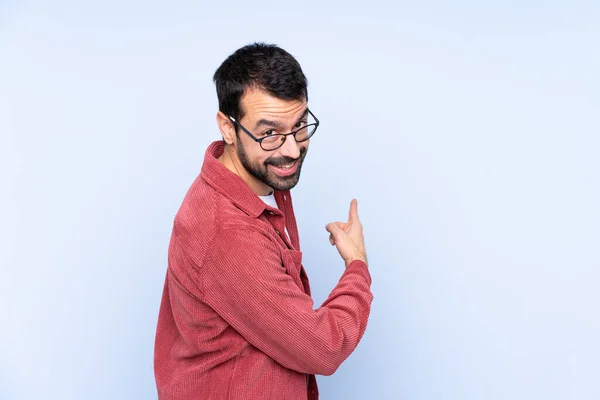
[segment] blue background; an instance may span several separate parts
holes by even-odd
[[[309,79],[310,106],[322,123],[313,141],[294,197],[304,257],[317,305],[327,297],[344,268],[323,227],[330,221],[345,219],[351,197],[357,197],[368,249],[375,297],[368,330],[359,346],[333,377],[319,377],[323,399],[600,399],[599,245],[600,55],[600,4],[595,1],[533,1],[377,2],[263,2],[121,1],[28,1],[0,3],[0,399],[155,399],[153,343],[173,217],[190,183],[198,174],[206,146],[220,136],[214,119],[218,107],[211,75],[225,57],[237,48],[256,39],[277,43],[297,57]]]

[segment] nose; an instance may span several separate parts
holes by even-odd
[[[294,135],[288,135],[285,141],[279,150],[281,155],[295,159],[299,158],[300,154],[300,149],[298,144],[293,136]]]

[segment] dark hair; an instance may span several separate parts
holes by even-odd
[[[240,100],[246,89],[254,87],[265,91],[273,96],[283,100],[293,100],[308,99],[307,90],[307,80],[298,62],[291,54],[274,44],[252,43],[237,50],[226,59],[216,71],[213,78],[216,88],[220,111],[239,120],[244,117],[244,110],[241,109]]]

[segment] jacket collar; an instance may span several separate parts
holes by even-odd
[[[234,203],[239,208],[252,217],[257,218],[266,209],[278,212],[265,204],[241,178],[226,168],[218,159],[224,153],[224,141],[220,140],[210,144],[206,151],[201,172],[201,177],[216,190]],[[282,194],[275,190],[275,196],[278,202]]]

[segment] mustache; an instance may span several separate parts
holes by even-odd
[[[298,158],[286,157],[288,156],[280,157],[274,157],[267,159],[264,163],[265,165],[269,165],[279,166],[288,164],[292,163],[296,161],[302,161],[304,158],[306,153],[306,149],[305,148],[301,148],[300,150],[300,154]]]
[[[301,159],[303,157],[296,158],[296,159],[289,157],[280,157],[276,158],[271,158],[265,161],[265,165],[269,165],[279,166],[289,164]]]

